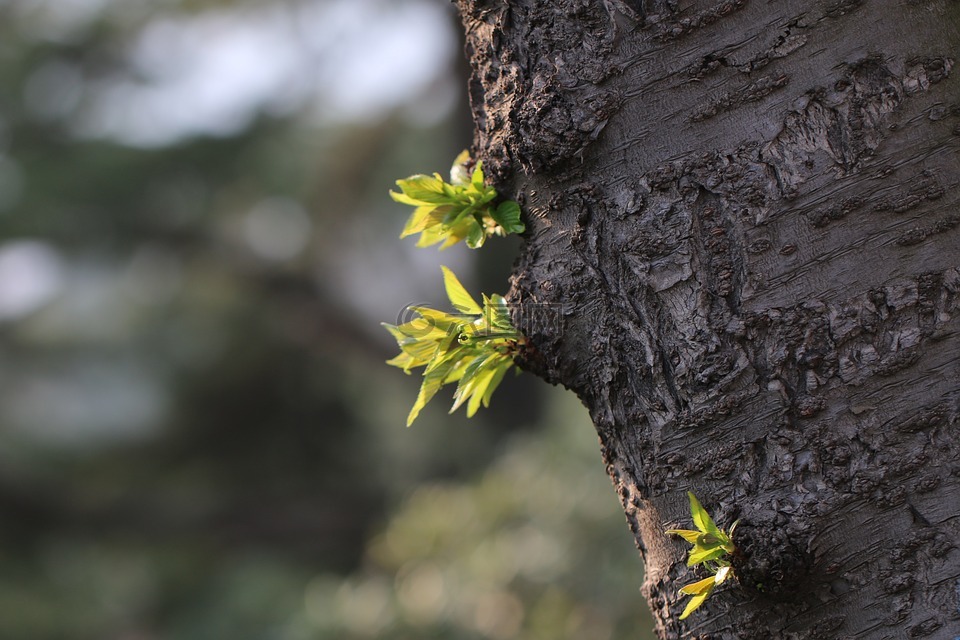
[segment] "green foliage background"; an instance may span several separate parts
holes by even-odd
[[[575,398],[526,376],[504,382],[490,408],[471,420],[446,415],[442,401],[426,409],[412,430],[402,426],[419,381],[383,364],[396,349],[377,321],[395,321],[404,303],[444,301],[437,257],[396,238],[408,213],[386,196],[396,177],[444,169],[470,139],[464,95],[442,118],[414,118],[433,88],[374,116],[317,119],[306,101],[258,111],[227,131],[195,132],[144,146],[83,128],[116,78],[149,86],[130,59],[131,43],[171,19],[187,23],[275,5],[279,12],[305,5],[320,12],[367,6],[366,17],[407,5],[449,5],[411,0],[285,2],[0,0],[0,460],[0,638],[100,639],[591,638],[650,638],[639,559],[602,465],[590,420]],[[457,246],[442,255],[472,291],[502,291],[520,240],[495,238],[479,253]],[[68,29],[45,31],[43,14],[80,3],[87,16]],[[47,279],[46,294],[29,305],[10,303],[17,289]],[[455,54],[447,72],[458,91],[466,85]],[[317,93],[339,90],[319,83]]]

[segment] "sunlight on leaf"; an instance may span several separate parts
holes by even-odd
[[[396,202],[416,207],[401,232],[401,238],[420,233],[417,246],[423,247],[441,244],[441,250],[463,241],[471,248],[480,248],[491,235],[503,236],[522,233],[525,229],[519,205],[512,201],[504,201],[495,207],[492,202],[498,197],[495,189],[485,185],[481,162],[477,162],[471,174],[468,170],[471,160],[468,151],[458,155],[450,172],[450,183],[446,183],[439,174],[428,175],[418,174],[396,182],[401,192],[390,191],[390,195]]]
[[[426,405],[444,385],[457,383],[451,413],[466,403],[467,417],[472,417],[481,406],[488,407],[493,392],[514,363],[513,358],[526,339],[513,328],[505,299],[500,295],[482,296],[483,307],[469,294],[451,270],[441,266],[447,295],[457,313],[449,313],[421,306],[411,308],[419,317],[398,326],[382,324],[396,340],[401,354],[386,362],[409,373],[412,368],[424,367],[423,380],[418,396],[407,418],[407,426],[411,425]]]
[[[453,272],[445,266],[441,266],[443,274],[445,287],[448,298],[453,306],[462,313],[476,315],[482,314],[482,309],[461,284]]]

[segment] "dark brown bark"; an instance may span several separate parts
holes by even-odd
[[[475,150],[503,192],[522,202],[529,230],[510,291],[520,323],[535,347],[525,367],[576,392],[592,412],[605,461],[646,564],[645,592],[663,638],[954,638],[960,636],[960,201],[960,3],[953,1],[681,2],[669,0],[459,0],[473,72],[470,87],[476,130]],[[683,563],[686,544],[663,535],[664,527],[688,523],[685,490],[693,490],[722,526],[739,517],[737,584],[717,591],[700,611],[681,623],[679,587],[697,577]]]

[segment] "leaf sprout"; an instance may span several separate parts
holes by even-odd
[[[496,189],[485,185],[481,162],[477,162],[472,174],[466,170],[471,158],[465,150],[457,157],[451,170],[449,184],[437,172],[431,176],[420,174],[396,181],[402,192],[389,192],[393,200],[415,207],[400,236],[402,238],[419,233],[418,247],[426,247],[442,242],[441,251],[463,240],[471,248],[480,248],[491,235],[503,236],[524,231],[519,204],[507,200],[495,206],[493,202],[497,197]]]
[[[680,536],[693,545],[688,554],[687,567],[702,565],[711,572],[711,576],[680,588],[680,594],[692,596],[680,617],[682,621],[705,602],[714,589],[729,578],[734,577],[730,559],[736,549],[731,538],[738,522],[731,526],[729,533],[719,529],[693,493],[688,491],[691,515],[697,530],[669,529],[665,533]]]
[[[402,353],[387,362],[409,374],[412,369],[424,366],[423,381],[416,401],[407,418],[407,426],[411,425],[422,409],[444,385],[457,383],[451,414],[466,402],[468,417],[472,417],[481,405],[488,407],[492,394],[514,362],[513,358],[525,341],[523,335],[513,328],[507,303],[501,295],[482,296],[482,306],[475,301],[448,268],[442,267],[447,296],[458,313],[448,313],[422,306],[411,307],[418,317],[397,326],[382,323],[397,341]]]

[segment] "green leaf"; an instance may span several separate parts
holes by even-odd
[[[700,531],[673,529],[664,531],[667,534],[674,535],[678,535],[684,538],[688,542],[695,545],[698,541],[700,536],[703,535]]]
[[[430,339],[421,340],[404,335],[398,327],[384,323],[384,327],[394,336],[401,350],[401,354],[386,363],[403,368],[406,373],[412,367],[422,366],[435,356],[436,342]]]
[[[691,598],[688,602],[684,610],[679,619],[681,620],[685,619],[692,613],[702,605],[712,592],[715,585],[712,577],[689,586],[687,587],[693,587],[705,582],[709,585]]]
[[[433,360],[426,365],[425,374],[448,363],[455,363],[464,357],[458,338],[460,334],[460,327],[453,327],[445,337],[439,342]]]
[[[709,593],[715,587],[716,583],[715,577],[711,576],[685,586],[680,589],[680,593],[686,595],[699,595],[705,593]]]
[[[446,331],[449,327],[463,323],[464,319],[460,315],[438,310],[420,305],[410,307],[410,309],[420,315],[423,320],[427,322],[432,326],[436,326]],[[408,324],[412,324],[420,320],[415,320]]]
[[[495,352],[483,352],[470,362],[463,374],[454,395],[454,403],[450,411],[451,414],[464,403],[472,394],[477,385],[483,381],[483,369],[489,360],[497,355]]]
[[[444,218],[452,208],[450,205],[424,205],[418,207],[408,220],[400,235],[400,238],[422,232],[431,227],[435,227],[441,225]]]
[[[417,247],[424,248],[436,244],[444,239],[444,235],[438,228],[427,228],[422,232],[416,244]]]
[[[460,381],[471,361],[469,357],[463,357],[458,360],[456,365],[451,369],[444,381],[444,384],[449,384]]]
[[[433,176],[418,174],[396,182],[406,198],[421,204],[432,204],[436,205],[453,204],[451,197],[444,189],[445,182],[437,175]],[[393,200],[402,201],[396,195]]]
[[[680,620],[684,620],[701,606],[709,596],[709,592],[695,596],[690,600],[679,618]]]
[[[498,366],[493,376],[487,385],[486,391],[483,394],[482,401],[484,407],[488,407],[493,393],[499,385],[506,373],[513,364],[512,358],[507,358],[507,360]]]
[[[450,202],[462,205],[469,201],[464,196],[464,187],[454,185],[444,182],[439,173],[435,173],[434,176],[440,183],[442,192],[445,194]]]
[[[484,300],[484,307],[486,312],[484,318],[487,330],[492,333],[502,333],[514,331],[509,306],[504,298],[499,295],[495,294],[489,298]]]
[[[472,216],[467,223],[467,231],[466,240],[467,246],[474,249],[482,246],[486,238],[486,235],[483,228]]]
[[[409,339],[399,344],[402,351],[413,359],[416,364],[413,366],[421,365],[430,361],[437,355],[437,342],[433,340],[426,340],[422,341],[414,339]]]
[[[691,515],[697,530],[679,529],[669,529],[666,533],[680,536],[693,545],[688,554],[687,567],[703,564],[714,572],[713,576],[685,586],[679,590],[683,594],[692,596],[679,619],[684,619],[701,606],[716,586],[734,575],[729,560],[724,557],[736,551],[729,534],[719,529],[693,493],[688,491]]]
[[[482,169],[482,161],[478,161],[476,165],[475,169],[472,175],[471,182],[474,187],[478,190],[484,190],[484,175]]]
[[[406,426],[409,427],[418,416],[423,407],[431,400],[443,384],[447,371],[444,367],[439,367],[425,374],[417,399],[407,418]]]
[[[510,201],[504,201],[491,212],[491,216],[503,229],[506,234],[521,233],[525,230],[525,226],[521,221],[521,211],[519,206],[516,202]]]
[[[694,494],[688,491],[688,495],[691,513],[694,523],[701,532],[717,535],[720,533],[718,528],[704,508],[703,508]]]
[[[389,191],[389,194],[392,199],[398,203],[410,205],[415,207],[424,206],[426,203],[414,199],[402,193],[398,193],[393,191]]]
[[[457,383],[452,412],[465,403],[468,417],[472,417],[481,406],[488,406],[494,389],[499,385],[507,370],[514,366],[513,355],[524,338],[509,324],[502,296],[483,297],[482,306],[468,293],[450,269],[442,267],[446,292],[457,313],[449,313],[422,306],[410,307],[418,316],[398,326],[382,324],[396,340],[402,352],[387,363],[409,372],[412,368],[423,367],[423,379],[418,396],[408,416],[408,426],[418,417],[422,409],[444,385]],[[498,313],[506,323],[501,332],[493,333],[488,332],[486,318]]]
[[[473,315],[480,315],[484,312],[480,306],[469,294],[459,281],[453,272],[445,266],[441,266],[447,295],[451,303],[456,309],[462,313]]]
[[[383,327],[399,342],[407,337],[406,335],[399,331],[398,327],[394,325],[388,323],[382,322],[381,325]]]
[[[458,243],[466,238],[469,230],[468,227],[470,215],[466,217],[461,217],[449,223],[445,223],[439,228],[439,232],[444,241],[439,249],[443,250]]]
[[[440,340],[446,335],[447,327],[453,323],[448,320],[449,314],[444,314],[433,317],[434,310],[427,308],[414,308],[420,315],[412,320],[394,328],[400,344],[410,339],[421,341]]]
[[[690,551],[686,565],[691,567],[712,560],[719,558],[727,554],[726,550],[719,546],[715,547],[700,547],[698,546]]]
[[[441,251],[463,240],[472,248],[479,248],[491,234],[504,235],[523,231],[519,207],[516,203],[504,203],[495,208],[492,203],[498,195],[495,189],[485,185],[482,163],[478,162],[472,174],[468,175],[466,167],[470,159],[466,151],[457,157],[451,170],[451,183],[446,183],[439,174],[428,175],[418,174],[396,182],[402,192],[390,192],[390,196],[397,202],[415,207],[415,211],[408,219],[401,233],[401,238],[420,233],[417,246],[426,247],[440,243]]]
[[[467,416],[472,417],[477,411],[486,393],[488,387],[493,378],[496,374],[496,369],[485,367],[476,377],[472,390],[470,392],[470,400],[467,407]]]
[[[401,353],[393,358],[386,361],[386,364],[400,368],[406,373],[409,374],[411,369],[417,366],[415,359],[408,354],[404,353]]]

